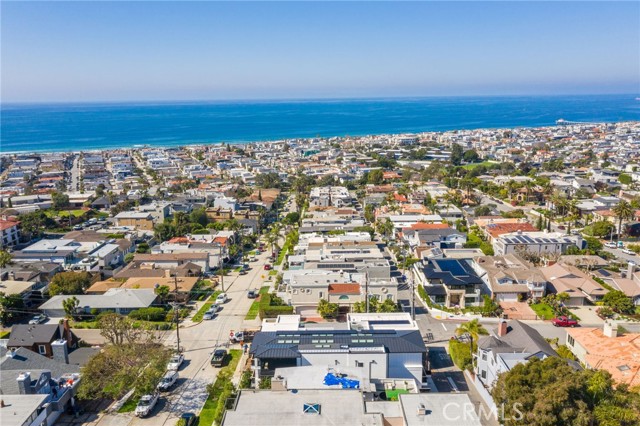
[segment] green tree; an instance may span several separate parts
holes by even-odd
[[[283,221],[287,224],[292,225],[296,224],[299,222],[300,218],[300,214],[297,212],[291,212],[286,215]]]
[[[274,172],[263,174],[258,174],[255,178],[255,183],[258,188],[280,188],[282,185],[282,180],[278,174]]]
[[[51,296],[58,295],[74,295],[83,294],[86,289],[91,285],[91,275],[86,272],[60,272],[54,276],[49,285],[49,293]]]
[[[634,312],[635,307],[631,298],[627,296],[624,292],[617,290],[613,291],[610,291],[606,294],[604,296],[602,300],[605,306],[608,306],[616,312],[622,314],[628,314]]]
[[[52,207],[56,210],[66,209],[69,205],[69,199],[68,195],[65,194],[60,192],[54,192],[51,194],[52,198]]]
[[[624,220],[632,219],[635,214],[635,209],[633,209],[629,202],[625,200],[621,200],[618,204],[611,209],[615,216],[618,220],[618,238],[620,238],[622,234],[622,224]]]
[[[79,300],[74,296],[71,297],[66,299],[64,299],[62,303],[65,314],[67,318],[72,318],[75,313],[76,315],[77,309],[79,306]]]
[[[610,222],[605,220],[606,221],[599,221],[595,222],[588,226],[584,228],[584,233],[588,235],[592,235],[596,237],[604,237],[610,234],[615,229],[614,225]]]
[[[455,143],[454,142],[451,146],[451,153],[450,160],[452,165],[458,166],[462,163],[463,157],[463,149],[459,144]]]
[[[21,311],[24,307],[24,302],[21,296],[16,294],[8,295],[7,296],[4,292],[0,292],[0,321],[3,326],[9,322],[22,315],[22,311]]]
[[[500,375],[491,392],[497,407],[504,407],[504,426],[526,426],[604,426],[637,425],[640,421],[640,394],[630,390],[624,385],[615,386],[609,373],[605,371],[588,369],[578,370],[567,364],[566,360],[556,357],[548,357],[543,360],[534,357],[529,362],[516,365],[510,371]]]
[[[367,178],[367,182],[371,184],[378,185],[382,183],[384,179],[383,178],[383,170],[381,169],[374,169],[369,172]]]
[[[491,215],[492,211],[491,207],[490,207],[486,205],[483,205],[476,207],[474,211],[474,215],[477,217],[482,216],[487,216]]]
[[[175,227],[170,223],[164,222],[166,223],[159,223],[154,226],[154,236],[158,241],[163,242],[169,240],[177,235]]]
[[[135,255],[134,253],[129,253],[125,255],[124,259],[125,263],[129,263],[134,259]]]
[[[4,250],[0,250],[0,268],[4,268],[12,263],[12,257],[10,253]]]
[[[208,217],[206,213],[206,209],[204,207],[200,207],[200,208],[195,209],[190,213],[189,218],[190,222],[194,224],[199,224],[203,227],[206,227],[208,225],[209,221]]]
[[[332,318],[338,317],[337,316],[339,308],[339,305],[335,303],[330,303],[324,299],[320,299],[318,305],[317,310],[323,319]]]
[[[465,151],[463,155],[463,160],[468,163],[473,163],[478,162],[480,158],[478,154],[475,149],[472,149]]]
[[[478,319],[473,319],[473,320],[460,324],[456,330],[456,335],[461,336],[465,334],[469,334],[473,339],[473,340],[477,342],[479,335],[489,335],[488,331],[479,323]]]
[[[618,178],[619,182],[625,185],[630,185],[632,182],[632,178],[631,176],[627,174],[621,173]]]
[[[169,286],[165,285],[160,285],[154,289],[154,293],[160,298],[161,303],[165,303],[166,300],[170,292],[170,290]]]

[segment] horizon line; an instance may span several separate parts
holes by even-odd
[[[360,97],[356,96],[316,97],[294,97],[272,98],[229,98],[207,99],[178,99],[146,100],[142,99],[134,100],[76,100],[54,101],[49,100],[23,101],[12,101],[4,102],[0,99],[0,107],[4,106],[23,105],[64,105],[97,104],[158,104],[181,103],[239,103],[280,102],[317,102],[340,101],[397,100],[412,100],[446,98],[505,98],[528,97],[555,97],[574,96],[578,97],[593,96],[640,96],[640,91],[636,92],[590,93],[575,93],[533,94],[530,93],[514,94],[491,94],[469,95],[431,95],[409,96],[374,96]]]

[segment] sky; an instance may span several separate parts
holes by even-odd
[[[4,102],[134,101],[378,97],[640,93],[640,2],[273,2],[57,2],[2,2],[0,23],[1,75],[0,100]]]

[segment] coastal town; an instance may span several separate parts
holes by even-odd
[[[2,153],[0,165],[0,321],[0,420],[10,426],[271,425],[397,425],[472,426],[565,424],[567,418],[582,418],[585,424],[640,425],[640,122],[583,123],[558,120],[554,126],[295,139],[247,143],[218,143],[165,147],[147,145],[109,150],[37,153]]]

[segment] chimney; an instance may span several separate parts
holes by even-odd
[[[502,337],[506,335],[508,331],[508,327],[507,322],[505,319],[501,319],[498,326],[498,337]]]
[[[16,349],[15,348],[11,348],[11,349],[7,351],[6,356],[8,358],[13,358],[15,354]]]
[[[53,355],[53,359],[61,363],[67,364],[69,363],[67,343],[66,339],[58,339],[51,343],[52,351]]]
[[[61,336],[61,340],[66,340],[67,345],[70,347],[73,345],[73,337],[72,332],[70,328],[68,319],[64,318],[62,322],[63,326],[63,335]]]
[[[603,332],[604,336],[611,338],[616,338],[617,336],[617,324],[615,321],[611,320],[606,320],[604,324],[604,327]]]
[[[17,378],[18,386],[20,395],[26,395],[31,393],[31,381],[30,372],[22,372]]]
[[[633,262],[629,262],[628,264],[626,278],[629,279],[633,279],[633,274],[635,271],[635,263]]]

